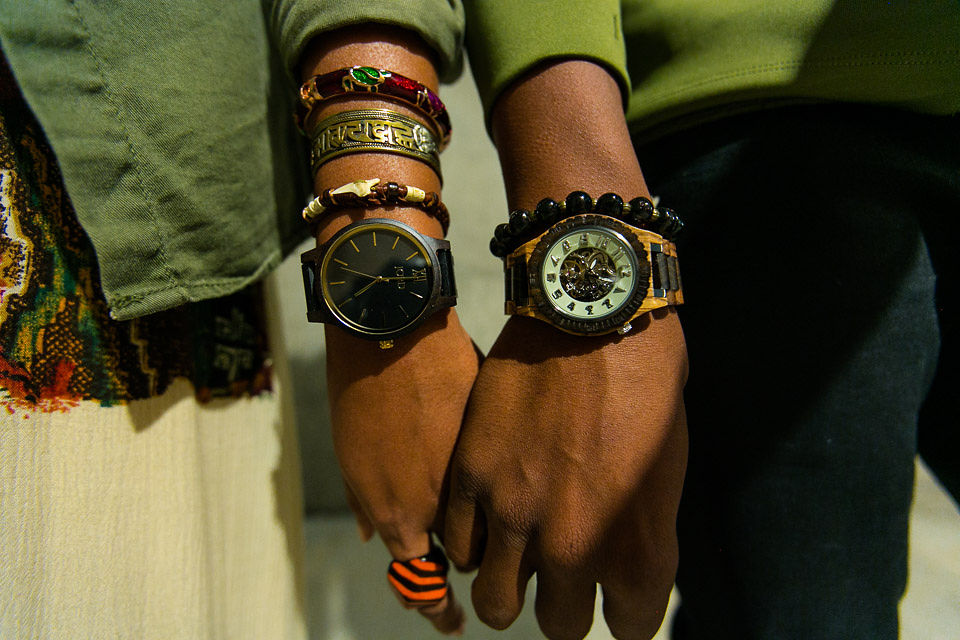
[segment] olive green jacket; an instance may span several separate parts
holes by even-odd
[[[229,294],[262,277],[308,232],[298,214],[311,188],[303,142],[292,123],[294,88],[291,70],[311,38],[330,29],[371,20],[401,25],[418,32],[436,51],[442,77],[452,79],[459,72],[463,26],[462,7],[447,0],[365,0],[359,3],[330,0],[163,0],[6,0],[0,3],[0,43],[23,93],[51,142],[75,210],[97,253],[103,287],[113,317],[122,320],[193,301]]]
[[[637,139],[650,139],[683,126],[732,113],[784,104],[842,101],[876,103],[942,115],[960,111],[960,0],[869,2],[846,0],[490,0],[300,0],[169,0],[163,1],[30,0],[0,3],[0,42],[26,98],[52,142],[76,211],[98,254],[103,285],[114,317],[123,319],[234,291],[266,274],[305,231],[298,213],[310,187],[302,142],[292,128],[293,69],[306,43],[330,29],[366,21],[399,25],[420,34],[436,52],[442,79],[452,80],[459,72],[465,13],[470,60],[487,112],[503,88],[545,59],[584,58],[605,66],[622,84],[630,127]]]

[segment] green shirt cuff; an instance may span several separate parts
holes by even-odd
[[[626,67],[626,54],[622,32],[619,0],[595,0],[589,4],[578,0],[529,0],[521,3],[510,0],[466,0],[465,5],[467,17],[467,45],[472,71],[481,96],[488,121],[492,107],[500,93],[532,67],[546,60],[567,59],[584,59],[604,65],[620,85],[625,104],[630,92],[630,82]]]
[[[441,81],[450,82],[459,75],[462,65],[462,45],[464,29],[464,11],[460,0],[366,0],[362,2],[339,2],[328,0],[277,0],[272,3],[270,23],[285,65],[292,77],[296,78],[296,68],[305,48],[312,38],[329,30],[365,23],[389,24],[415,32],[436,52],[438,73]]]

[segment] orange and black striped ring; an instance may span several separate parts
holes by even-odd
[[[390,585],[405,605],[417,608],[440,603],[447,594],[449,588],[446,576],[449,569],[449,564],[442,550],[436,546],[432,546],[429,554],[407,561],[394,560],[389,564],[387,577]]]

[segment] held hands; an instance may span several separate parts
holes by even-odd
[[[450,560],[463,569],[479,565],[472,596],[478,617],[498,630],[511,624],[522,609],[526,583],[537,572],[536,614],[541,628],[550,640],[581,639],[591,628],[596,582],[603,588],[604,616],[616,638],[651,638],[661,624],[675,573],[677,559],[676,518],[687,457],[687,431],[682,399],[687,363],[682,331],[674,311],[661,310],[638,319],[642,329],[624,337],[586,338],[570,336],[533,319],[511,318],[483,365],[473,391],[453,465],[444,539]]]
[[[676,313],[663,309],[638,319],[638,330],[624,337],[585,338],[570,336],[534,319],[511,318],[477,376],[479,356],[452,309],[429,321],[394,353],[336,330],[328,331],[328,361],[335,444],[353,509],[365,540],[378,532],[394,558],[409,559],[425,555],[430,549],[429,532],[442,527],[443,500],[447,495],[445,541],[448,557],[460,568],[480,567],[472,591],[477,617],[498,630],[510,625],[522,609],[526,583],[535,571],[539,579],[535,610],[542,629],[549,639],[581,638],[590,630],[597,582],[603,589],[605,619],[617,638],[650,638],[662,622],[678,557],[675,524],[686,461],[686,425],[681,393],[686,377],[686,350]],[[442,633],[460,633],[464,614],[451,593],[441,603],[419,609]],[[449,493],[444,481],[456,443]],[[468,396],[471,400],[461,432],[460,426]]]

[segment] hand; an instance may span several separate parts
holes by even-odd
[[[479,367],[479,354],[452,309],[435,314],[413,333],[398,339],[395,348],[382,351],[375,342],[356,338],[333,326],[327,329],[327,361],[334,444],[347,487],[349,500],[365,540],[377,531],[394,559],[407,560],[425,555],[430,549],[430,530],[435,530],[448,467],[468,397]],[[437,605],[419,609],[441,632],[456,633],[463,627],[463,612],[451,595]]]
[[[535,319],[511,318],[482,367],[471,398],[454,461],[445,529],[445,545],[450,559],[462,569],[480,565],[471,595],[479,619],[499,630],[511,624],[521,610],[527,581],[537,572],[536,614],[541,628],[550,640],[581,639],[591,627],[597,582],[603,589],[605,618],[615,637],[623,639],[650,638],[661,624],[675,574],[677,559],[676,519],[687,455],[687,435],[682,393],[687,371],[686,349],[678,319],[673,311],[661,310],[633,322],[638,329],[624,337],[582,337],[567,335]]]

